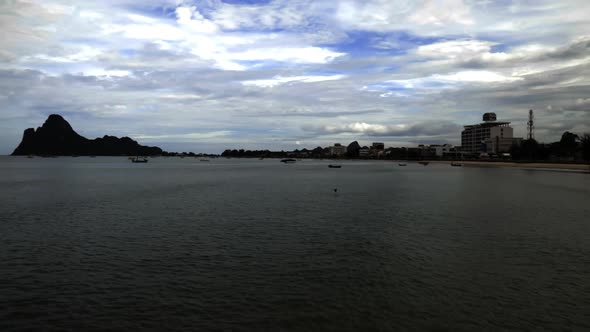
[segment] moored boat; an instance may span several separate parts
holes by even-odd
[[[148,161],[148,159],[146,158],[141,158],[138,156],[130,160],[134,163],[147,163]]]

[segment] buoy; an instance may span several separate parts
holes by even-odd
[[[333,189],[335,193],[336,192],[339,190],[336,188]]]

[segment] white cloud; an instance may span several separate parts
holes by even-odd
[[[469,7],[461,0],[442,0],[408,1],[373,0],[347,0],[338,2],[337,13],[338,20],[344,25],[360,29],[379,31],[391,31],[408,29],[412,29],[417,25],[427,27],[437,27],[445,28],[445,26],[453,25],[466,26],[476,23],[470,13]]]
[[[409,17],[409,20],[418,24],[425,25],[433,24],[436,25],[452,24],[452,23],[464,25],[471,25],[475,23],[473,18],[471,17],[469,7],[461,0],[428,0]]]
[[[316,47],[276,47],[272,48],[251,49],[246,51],[233,53],[229,56],[232,60],[252,61],[259,60],[278,61],[300,63],[316,63],[320,64],[329,62],[339,57],[344,55],[344,53],[332,51],[324,48]]]
[[[275,0],[264,6],[257,5],[253,5],[218,3],[215,9],[212,13],[212,20],[225,29],[232,30],[243,28],[259,28],[264,29],[291,28],[306,24],[306,8],[308,11],[313,4],[306,1],[301,2],[297,1],[279,1]]]
[[[489,54],[494,43],[486,41],[472,40],[454,40],[452,41],[448,41],[419,46],[416,51],[417,55],[422,56],[440,58],[438,57],[457,58],[461,57],[464,58],[479,56],[483,54]]]
[[[121,70],[96,68],[92,68],[84,71],[83,75],[87,76],[104,77],[108,78],[115,77],[122,77],[131,75],[131,72],[126,70]]]
[[[75,50],[71,53],[58,56],[53,56],[45,54],[39,54],[31,56],[26,56],[21,59],[23,62],[34,61],[54,62],[61,63],[75,63],[89,61],[95,59],[104,52],[100,49],[89,46],[82,45],[79,50]]]
[[[189,141],[203,139],[209,139],[226,137],[232,135],[232,131],[224,130],[219,131],[201,132],[182,134],[176,134],[154,135],[134,135],[133,138],[138,139],[151,141],[152,140],[162,140],[185,141]]]
[[[298,141],[307,148],[333,139],[383,135],[432,137],[457,141],[457,128],[450,126],[420,125],[435,117],[444,123],[479,121],[481,113],[493,108],[501,118],[524,119],[529,108],[539,112],[540,139],[549,141],[565,130],[582,130],[589,127],[588,90],[590,86],[590,32],[590,1],[533,1],[510,9],[496,1],[420,0],[345,0],[323,1],[301,0],[272,0],[250,4],[231,4],[218,0],[181,1],[159,0],[140,3],[130,0],[86,1],[60,0],[0,1],[2,44],[0,52],[0,136],[20,138],[23,128],[40,124],[48,113],[77,114],[81,128],[92,128],[92,135],[144,133],[145,139],[158,144],[168,142],[213,145],[218,149],[246,144],[254,148],[270,147],[286,150]],[[19,142],[0,141],[0,154]],[[515,121],[515,129],[527,127]]]
[[[172,100],[197,100],[202,99],[202,96],[197,95],[193,94],[166,94],[161,96],[160,97],[160,98]]]
[[[433,75],[431,79],[441,81],[459,82],[457,83],[466,82],[478,82],[487,83],[500,82],[498,83],[507,82],[512,82],[524,79],[520,77],[513,77],[501,75],[501,74],[489,71],[463,71],[455,73],[446,75]]]
[[[177,17],[177,21],[180,25],[188,28],[191,32],[198,33],[202,33],[209,34],[214,33],[218,31],[218,26],[211,21],[203,17],[203,15],[194,7],[178,7],[176,10]]]
[[[246,86],[271,87],[274,87],[280,85],[288,83],[310,83],[326,81],[337,80],[341,79],[345,77],[344,75],[330,75],[326,76],[296,76],[286,77],[276,76],[271,79],[261,80],[255,80],[243,81],[242,84]]]
[[[430,76],[410,79],[389,80],[382,83],[373,85],[373,88],[367,88],[368,91],[378,91],[391,88],[418,89],[429,89],[438,90],[448,88],[457,88],[464,84],[509,83],[525,79],[521,77],[506,76],[492,71],[477,70],[479,71],[463,71],[447,74],[435,74]],[[392,95],[388,93],[383,93],[380,97],[388,97]]]

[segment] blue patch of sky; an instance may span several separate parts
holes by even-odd
[[[166,19],[176,19],[176,12],[175,14],[176,7],[172,6],[160,6],[138,5],[133,5],[125,7],[136,14],[155,18]]]
[[[68,41],[62,43],[62,44],[67,45],[77,45],[81,44],[86,45],[105,46],[110,44],[110,40],[103,40],[96,38],[70,38],[66,40]]]
[[[346,74],[345,72],[333,70],[313,69],[315,70],[308,70],[304,72],[306,74],[304,75],[315,76],[326,76],[339,75]]]
[[[118,51],[120,55],[127,56],[132,56],[136,54],[137,54],[137,50],[131,49],[122,49]]]
[[[507,45],[503,44],[497,44],[492,46],[490,52],[493,53],[498,53],[507,52],[508,50],[508,49]]]
[[[327,44],[323,46],[333,47],[341,52],[345,52],[353,56],[378,55],[391,56],[406,54],[408,50],[419,46],[438,42],[445,39],[440,37],[422,37],[410,34],[404,31],[400,31],[388,33],[361,31],[353,31],[348,33],[348,38],[336,44]]]
[[[252,69],[276,70],[285,70],[287,71],[293,69],[300,69],[301,64],[286,62],[281,61],[265,60],[250,60],[246,61],[235,61],[239,64],[245,67]]]

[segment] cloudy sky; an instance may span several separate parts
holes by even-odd
[[[536,117],[536,134],[538,141],[556,141],[565,130],[582,133],[590,130],[590,1],[498,0],[169,0],[113,0],[91,1],[39,0],[0,0],[0,154],[10,154],[21,139],[24,128],[40,126],[50,113],[62,114],[79,133],[91,139],[106,134],[131,137],[143,144],[156,145],[170,151],[221,152],[226,148],[291,149],[357,141],[364,145],[379,140],[389,146],[409,146],[422,143],[460,143],[461,125],[480,122],[482,112],[496,112],[499,119],[513,122],[516,135],[525,136],[527,110],[534,109]]]

